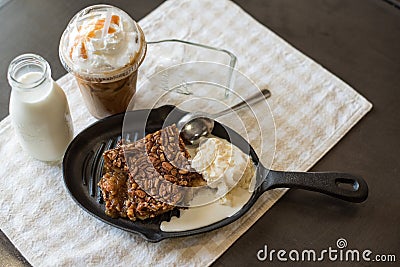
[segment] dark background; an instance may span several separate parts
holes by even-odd
[[[277,262],[258,262],[256,252],[265,245],[274,249],[311,249],[320,250],[336,246],[336,240],[341,237],[347,239],[348,247],[361,250],[368,249],[380,254],[396,254],[397,263],[352,263],[359,266],[398,266],[400,261],[400,140],[400,114],[398,110],[400,99],[400,17],[399,0],[235,0],[239,5],[258,20],[291,44],[352,86],[374,104],[373,110],[354,127],[312,170],[317,171],[333,170],[356,173],[364,177],[370,188],[370,196],[366,202],[358,205],[346,203],[323,195],[296,190],[291,190],[275,205],[246,233],[215,262],[215,266],[259,265],[285,265]],[[0,119],[7,117],[10,88],[6,78],[8,64],[17,55],[28,52],[40,54],[50,62],[55,80],[66,73],[58,60],[58,41],[69,19],[85,6],[98,3],[98,1],[0,0]],[[136,0],[132,1],[101,1],[118,6],[126,11],[138,21],[163,1]],[[4,235],[0,232],[0,266],[23,266],[28,265]],[[326,262],[309,264],[313,266],[345,266],[345,262]],[[295,264],[286,262],[289,267]]]

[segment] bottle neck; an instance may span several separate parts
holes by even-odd
[[[47,61],[38,55],[32,54],[24,54],[15,58],[10,64],[8,70],[8,80],[13,92],[20,96],[28,99],[35,100],[35,98],[39,98],[48,93],[52,86],[51,71],[50,67]]]

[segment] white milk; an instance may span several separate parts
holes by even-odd
[[[49,68],[42,71],[37,67],[28,68],[24,66],[15,72],[12,78],[13,73],[10,73],[12,64],[10,65],[9,74],[9,78],[12,89],[9,108],[13,126],[20,144],[30,155],[37,159],[44,161],[58,161],[62,158],[67,147],[73,136],[73,128],[69,108],[66,97],[62,89],[51,79],[50,74],[44,72],[50,72]]]

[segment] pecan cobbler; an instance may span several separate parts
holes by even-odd
[[[138,219],[143,220],[149,218],[153,218],[161,214],[172,210],[187,197],[179,188],[200,186],[206,184],[202,176],[192,169],[188,160],[190,156],[179,134],[177,127],[173,125],[146,136],[142,139],[135,142],[128,142],[120,141],[116,147],[104,152],[104,174],[99,183],[105,203],[105,211],[108,216],[115,218],[121,217],[128,218],[133,221]]]

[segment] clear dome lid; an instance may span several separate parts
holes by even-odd
[[[134,20],[124,11],[116,7],[108,5],[94,5],[86,8],[77,13],[68,24],[60,39],[59,52],[60,60],[67,71],[71,72],[82,79],[100,81],[111,80],[127,76],[133,71],[137,69],[143,60],[146,52],[146,44],[143,32]]]

